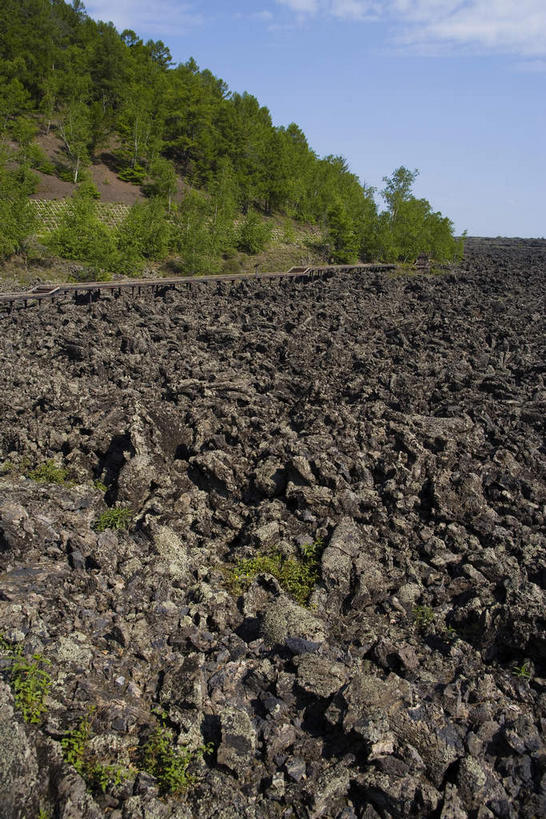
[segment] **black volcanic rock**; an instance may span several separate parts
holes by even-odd
[[[322,280],[225,283],[133,298],[125,295],[86,305],[63,301],[0,315],[0,631],[4,639],[46,659],[52,683],[43,722],[25,725],[16,703],[7,651],[0,657],[0,812],[2,816],[131,817],[363,817],[537,817],[546,811],[546,592],[544,416],[546,392],[543,352],[546,241],[470,240],[461,266],[432,275],[347,273]],[[320,578],[304,608],[270,574],[235,578],[229,567],[272,549],[290,561],[321,540]],[[163,794],[163,784],[143,769],[143,747],[159,724],[181,748],[212,744],[212,753],[189,763],[194,784],[176,799]],[[60,739],[90,713],[90,758],[124,768],[123,782],[92,788],[63,760]],[[68,480],[57,484],[32,480],[32,469],[51,460],[68,469]],[[101,530],[104,512],[121,507],[131,510],[127,528]]]

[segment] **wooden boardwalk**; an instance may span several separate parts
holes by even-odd
[[[51,302],[62,297],[86,297],[88,302],[99,300],[101,295],[108,293],[118,295],[125,291],[132,295],[140,295],[144,293],[161,294],[169,289],[184,288],[222,282],[249,282],[285,279],[289,280],[325,278],[337,274],[362,271],[372,272],[386,271],[395,269],[395,265],[385,264],[359,264],[357,265],[337,265],[306,267],[294,267],[286,272],[275,272],[251,274],[207,275],[199,276],[153,279],[134,279],[106,282],[65,283],[57,285],[39,285],[28,291],[0,294],[0,309],[10,312],[15,308],[24,308],[35,305],[40,306],[43,301]]]

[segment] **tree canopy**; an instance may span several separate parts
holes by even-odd
[[[199,67],[193,58],[175,65],[168,47],[161,40],[144,42],[133,30],[117,31],[112,23],[92,21],[80,0],[2,0],[0,14],[0,139],[19,138],[30,115],[44,130],[55,129],[65,148],[67,177],[77,184],[95,155],[105,147],[114,152],[120,178],[139,184],[146,181],[148,194],[165,200],[171,217],[178,176],[208,196],[205,206],[214,226],[212,239],[217,242],[237,213],[243,213],[256,236],[255,214],[281,213],[293,219],[320,226],[326,248],[335,260],[376,257],[406,259],[424,251],[448,259],[456,250],[451,221],[434,212],[427,201],[415,199],[411,192],[417,173],[401,166],[386,182],[383,194],[387,210],[379,215],[373,189],[361,183],[341,156],[320,157],[312,150],[301,128],[293,122],[286,127],[273,125],[270,111],[249,93],[233,93],[222,79]],[[176,218],[197,228],[195,199]],[[240,235],[232,243],[248,244]]]

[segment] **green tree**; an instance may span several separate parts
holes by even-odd
[[[352,263],[357,260],[360,243],[359,238],[354,223],[349,216],[342,202],[338,199],[329,210],[328,215],[327,243],[329,247],[329,255],[334,262],[340,264]]]
[[[212,273],[218,271],[220,267],[220,261],[214,243],[210,227],[211,207],[210,199],[199,192],[189,190],[184,197],[173,220],[171,246],[173,250],[179,254],[186,272],[191,274]]]
[[[33,233],[35,228],[35,217],[28,198],[29,188],[18,168],[10,168],[8,162],[10,158],[8,153],[4,150],[0,150],[0,259],[4,259],[17,252],[24,250],[26,242]]]
[[[76,185],[82,169],[88,165],[90,160],[89,151],[91,140],[91,124],[89,107],[82,101],[72,101],[65,109],[59,120],[59,132],[63,141],[67,158],[72,172],[73,181]]]
[[[387,205],[387,211],[381,215],[379,222],[378,241],[381,257],[389,261],[413,261],[421,254],[425,253],[439,260],[446,261],[456,257],[460,253],[459,246],[453,234],[453,223],[438,212],[433,212],[430,203],[425,199],[418,199],[412,195],[412,186],[419,173],[417,170],[411,171],[402,166],[393,172],[392,177],[384,177],[385,187],[382,193]]]
[[[30,101],[29,95],[21,82],[16,77],[8,80],[5,80],[0,73],[0,135],[6,132],[11,119],[27,109]]]
[[[234,226],[234,220],[238,211],[238,187],[231,160],[227,157],[223,157],[218,164],[216,173],[208,188],[210,196],[210,227],[212,244],[218,254],[234,247],[236,243],[236,234]]]
[[[398,211],[402,203],[412,199],[412,187],[419,173],[418,169],[410,171],[402,165],[392,173],[391,177],[383,177],[383,182],[385,182],[385,187],[381,193],[387,204],[388,209],[394,219],[396,219]]]
[[[19,149],[17,153],[17,158],[19,162],[26,163],[30,163],[32,152],[31,146],[38,132],[38,129],[35,122],[28,117],[20,116],[13,123],[11,129],[11,133],[19,145]]]
[[[167,209],[170,214],[171,211],[173,199],[177,191],[177,178],[175,169],[173,163],[163,157],[159,156],[150,163],[149,175],[152,181],[149,187],[150,192],[155,196],[159,197],[167,203]]]

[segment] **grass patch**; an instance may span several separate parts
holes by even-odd
[[[40,724],[47,710],[46,700],[51,684],[51,677],[45,667],[51,662],[39,654],[33,654],[28,658],[24,656],[22,644],[12,644],[0,635],[0,652],[9,659],[10,682],[14,696],[16,707],[21,713],[25,722],[32,724]]]
[[[203,745],[194,750],[190,750],[186,748],[175,748],[173,744],[173,733],[164,723],[161,717],[161,722],[155,729],[143,748],[142,755],[142,768],[157,779],[161,796],[178,796],[184,793],[198,778],[187,771],[192,762],[212,752],[213,748],[212,744]]]
[[[108,529],[117,530],[124,530],[128,529],[134,515],[130,509],[123,507],[116,507],[108,509],[100,515],[93,527],[96,532],[103,532]]]
[[[296,557],[287,557],[278,550],[274,550],[256,557],[242,560],[229,570],[230,582],[233,592],[239,594],[244,591],[258,574],[267,573],[275,577],[283,589],[301,605],[306,606],[314,588],[321,577],[321,564],[320,559],[324,548],[321,539],[317,540],[311,544],[306,544],[300,547],[300,555]]]

